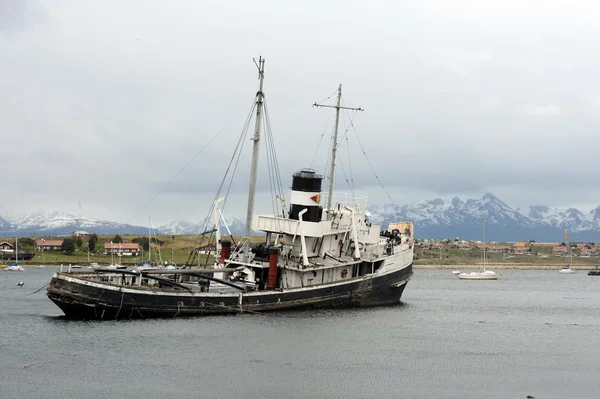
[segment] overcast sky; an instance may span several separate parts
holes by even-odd
[[[357,135],[377,175],[395,202],[401,204],[439,197],[478,197],[490,191],[513,207],[543,204],[587,210],[599,204],[598,163],[600,108],[600,5],[595,1],[509,0],[320,1],[202,1],[116,0],[94,1],[62,0],[1,0],[0,7],[0,129],[2,140],[2,190],[0,214],[46,210],[64,211],[85,216],[134,223],[186,219],[194,222],[205,216],[259,85],[253,57],[266,57],[265,91],[284,187],[290,186],[292,171],[308,166],[316,153],[315,169],[324,171],[333,121],[331,110],[311,108],[311,104],[333,95],[339,83],[343,84],[345,105],[364,107],[365,113],[345,115],[340,134],[348,128],[347,117],[354,117],[355,134],[351,128],[339,152],[347,174],[349,157],[356,191],[368,195],[370,204],[388,202],[357,142]],[[227,214],[244,217],[251,141],[247,140]],[[259,174],[258,211],[270,211],[264,156]],[[347,189],[343,171],[338,167],[337,189]],[[200,153],[201,149],[222,129],[216,140]]]

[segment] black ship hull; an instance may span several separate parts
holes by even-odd
[[[48,288],[47,295],[65,314],[68,319],[116,319],[172,317],[290,310],[295,309],[366,307],[372,306],[395,305],[399,303],[403,292],[412,275],[412,263],[402,269],[379,275],[375,274],[346,280],[342,282],[295,289],[219,293],[191,292],[130,286],[118,286],[87,281],[76,274],[64,273],[56,273]]]

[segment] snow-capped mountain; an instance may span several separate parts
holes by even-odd
[[[529,218],[546,224],[552,227],[561,228],[566,228],[573,232],[586,231],[596,229],[600,226],[597,218],[594,218],[594,211],[587,215],[574,208],[563,209],[557,208],[551,208],[547,206],[531,206],[528,214]]]
[[[451,200],[435,199],[402,206],[388,204],[381,206],[374,205],[369,208],[372,220],[382,224],[403,220],[410,220],[415,224],[417,237],[426,238],[441,238],[460,237],[466,239],[483,239],[483,221],[485,217],[486,240],[512,240],[562,241],[564,228],[568,228],[573,238],[592,241],[600,240],[600,206],[587,215],[574,208],[566,209],[551,208],[546,206],[532,206],[527,216],[512,208],[489,192],[479,199],[470,199],[463,201],[456,197]]]
[[[478,200],[470,199],[464,202],[455,196],[451,201],[439,199],[420,201],[411,205],[400,206],[389,204],[381,206],[376,205],[369,207],[373,220],[383,224],[398,220],[409,220],[419,224],[420,228],[426,228],[440,226],[467,225],[475,225],[482,226],[483,217],[487,218],[486,223],[495,224],[503,226],[518,225],[537,227],[538,225],[527,217],[514,210],[492,194],[488,193]]]
[[[6,215],[5,218],[0,217],[0,236],[32,236],[71,235],[74,231],[83,230],[91,233],[102,234],[138,234],[143,235],[148,234],[148,227],[83,217],[80,218],[71,214],[55,211],[42,211],[29,214]],[[176,235],[199,234],[202,227],[201,223],[195,223],[183,220],[171,222],[153,229],[156,234],[172,234]],[[240,219],[232,218],[221,224],[222,233],[227,235],[228,227],[233,235],[241,235],[245,233],[245,225]]]
[[[204,223],[193,223],[183,220],[171,222],[161,226],[157,229],[163,234],[169,234],[182,235],[199,234],[204,227]],[[245,223],[239,219],[234,217],[226,220],[225,224],[222,221],[220,228],[223,235],[228,234],[228,228],[232,235],[238,236],[245,234]]]
[[[54,211],[50,212],[41,211],[30,214],[26,214],[12,215],[7,217],[8,225],[3,224],[0,220],[0,234],[4,236],[11,235],[29,236],[34,235],[40,236],[47,235],[69,235],[78,230],[84,230],[91,233],[102,234],[147,234],[148,228],[146,227],[89,218],[79,218],[73,215],[66,213]]]
[[[1,231],[5,229],[10,229],[11,225],[9,221],[1,217],[0,218],[0,231]]]
[[[554,208],[542,205],[530,206],[527,216],[512,208],[489,192],[479,199],[470,199],[463,201],[457,197],[450,200],[436,199],[417,202],[411,205],[382,204],[369,207],[371,221],[386,227],[388,223],[407,220],[414,222],[416,238],[442,238],[483,239],[485,217],[485,240],[490,241],[517,241],[534,239],[538,241],[561,242],[563,238],[563,229],[567,228],[572,241],[600,241],[600,205],[587,214],[575,208],[564,209]],[[132,225],[88,218],[80,218],[66,213],[56,212],[37,212],[32,214],[0,217],[0,235],[69,235],[78,230],[85,230],[91,233],[102,234],[148,234],[148,227]],[[153,230],[159,234],[199,234],[204,224],[186,221],[169,222]],[[226,235],[228,227],[233,235],[243,235],[245,231],[245,222],[234,217],[221,224],[222,234]]]
[[[164,234],[179,235],[197,234],[200,233],[200,223],[194,223],[183,220],[179,221],[173,221],[160,226],[158,228],[159,231]]]

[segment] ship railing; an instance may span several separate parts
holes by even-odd
[[[368,197],[366,195],[362,195],[344,192],[334,192],[332,195],[332,207],[335,211],[339,207],[347,206],[356,210],[367,210],[368,201]],[[324,195],[322,203],[327,205],[327,195]]]

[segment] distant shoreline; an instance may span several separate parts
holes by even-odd
[[[487,264],[486,268],[490,270],[494,269],[501,270],[557,270],[561,269],[563,265],[551,264],[542,265],[522,264]],[[413,269],[444,270],[479,269],[483,268],[481,264],[465,264],[463,265],[413,265]],[[571,268],[575,270],[591,270],[595,269],[595,265],[583,265],[571,264]]]
[[[552,264],[541,265],[523,264],[487,264],[486,268],[490,270],[558,270],[562,268],[562,265]],[[421,265],[415,264],[412,269],[419,270],[475,270],[483,268],[481,264],[446,265]],[[571,268],[575,270],[591,270],[595,269],[595,265],[582,265],[572,264]],[[20,264],[25,268],[39,268],[39,264]],[[60,268],[61,264],[46,264],[45,267],[50,268]],[[69,268],[69,264],[62,264],[63,271]],[[86,265],[81,265],[85,269],[90,268]],[[130,267],[134,265],[126,265]]]

